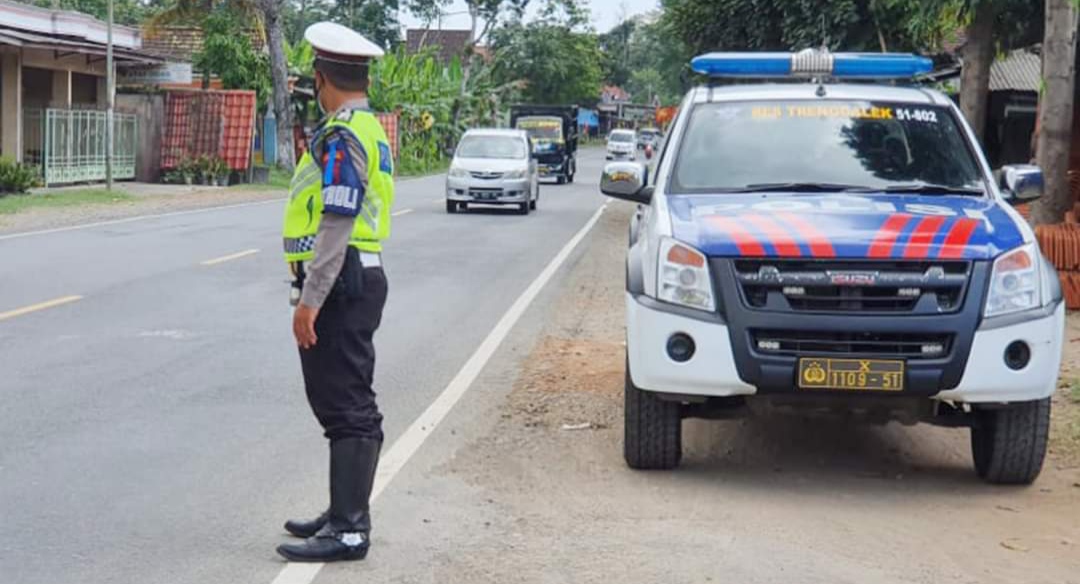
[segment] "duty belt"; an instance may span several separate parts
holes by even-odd
[[[358,253],[361,264],[364,268],[382,267],[381,254],[377,253],[365,252],[359,251]],[[294,277],[299,277],[299,275],[305,273],[305,264],[308,262],[298,261],[289,263],[290,271]]]

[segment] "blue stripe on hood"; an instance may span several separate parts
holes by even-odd
[[[837,258],[868,258],[871,244],[879,237],[886,221],[893,215],[909,213],[911,218],[897,237],[887,257],[897,259],[903,258],[913,233],[923,218],[941,216],[946,218],[931,240],[926,257],[933,259],[943,252],[946,240],[952,229],[965,221],[975,221],[975,228],[962,248],[956,250],[961,259],[990,259],[1023,243],[1023,234],[1008,213],[992,198],[977,196],[877,195],[833,195],[777,193],[755,194],[673,195],[668,196],[674,237],[694,246],[709,256],[740,257],[740,237],[755,240],[769,257],[778,257],[777,247],[768,235],[747,221],[738,221],[742,216],[757,215],[768,218],[792,237],[803,257],[810,257],[810,244],[822,238],[831,245]],[[714,216],[727,217],[736,221],[744,232],[734,233],[709,221]],[[801,229],[797,223],[809,224]]]

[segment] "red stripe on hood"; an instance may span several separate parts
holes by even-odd
[[[964,251],[970,238],[980,223],[980,221],[972,218],[958,218],[950,230],[939,253],[938,257],[944,259],[954,259],[962,257]]]
[[[868,252],[868,257],[873,258],[886,258],[891,256],[893,248],[897,239],[913,216],[905,213],[899,213],[890,216],[884,223],[878,232],[870,246]]]
[[[766,256],[764,248],[751,232],[734,220],[728,217],[718,216],[709,216],[707,220],[721,229],[725,231],[738,248],[741,255],[748,256]]]
[[[815,257],[827,257],[829,258],[837,256],[835,250],[827,237],[811,223],[803,218],[788,212],[777,213],[778,217],[791,226],[805,239],[810,249],[811,255]]]
[[[775,248],[779,256],[788,257],[801,257],[802,255],[800,248],[790,233],[781,225],[777,222],[763,215],[752,215],[746,215],[741,218],[752,224],[764,233],[766,237]]]
[[[929,216],[921,219],[910,236],[904,249],[903,257],[907,259],[914,259],[923,258],[928,257],[931,245],[936,235],[944,224],[946,219],[944,216]]]

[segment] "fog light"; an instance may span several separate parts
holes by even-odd
[[[773,340],[759,340],[757,343],[757,349],[764,351],[780,351],[780,342]]]
[[[1029,346],[1024,341],[1014,341],[1006,348],[1004,357],[1005,363],[1010,369],[1016,370],[1020,370],[1026,367],[1030,360],[1031,355]]]
[[[667,343],[667,352],[669,357],[674,361],[681,363],[690,360],[694,355],[696,348],[693,339],[689,336],[683,333],[676,333],[670,337]]]

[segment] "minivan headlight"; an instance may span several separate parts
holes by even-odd
[[[448,173],[450,177],[459,178],[467,178],[469,175],[468,171],[463,168],[459,167],[451,167]]]
[[[526,172],[523,168],[518,170],[508,171],[504,176],[505,178],[510,179],[520,179],[525,178]]]
[[[1035,308],[1041,306],[1041,282],[1039,270],[1040,259],[1038,250],[1035,244],[1028,244],[1001,255],[994,261],[989,289],[984,312],[985,317],[998,316]]]
[[[661,242],[659,252],[658,279],[657,293],[659,300],[700,310],[714,311],[716,307],[707,259],[701,252],[687,245],[670,238],[663,238]]]

